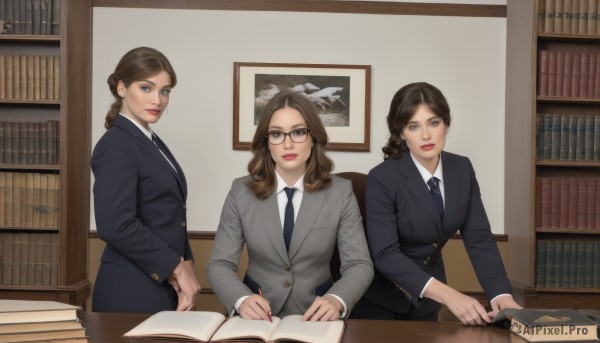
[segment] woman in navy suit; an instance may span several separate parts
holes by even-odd
[[[387,145],[382,149],[386,160],[371,170],[368,176],[366,198],[367,240],[376,271],[373,283],[353,310],[352,317],[357,318],[411,320],[436,320],[442,303],[464,324],[477,325],[488,324],[499,309],[520,307],[513,299],[510,285],[485,212],[474,170],[468,158],[443,151],[450,122],[450,111],[447,101],[439,89],[422,81],[404,86],[393,97],[387,119],[390,135]],[[478,278],[491,303],[492,311],[488,313],[476,299],[461,293],[447,285],[441,251],[448,240],[459,230]]]
[[[151,48],[142,47],[126,52],[107,81],[115,100],[106,116],[106,132],[97,143],[93,152],[91,165],[95,180],[93,188],[96,224],[99,237],[106,242],[93,292],[93,311],[152,313],[164,310],[193,310],[200,287],[193,270],[193,258],[186,231],[186,203],[187,187],[183,171],[170,151],[148,126],[159,120],[169,101],[169,94],[177,82],[175,73],[167,58],[160,52]]]

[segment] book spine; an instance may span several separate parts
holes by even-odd
[[[549,67],[550,69],[549,60],[549,51],[545,50],[541,50],[539,53],[539,65],[538,88],[538,96],[548,96],[549,82]]]
[[[545,0],[545,11],[544,28],[544,32],[549,33],[555,32],[554,31],[554,19],[553,21],[555,10],[554,12],[555,5],[555,1],[553,0]]]
[[[581,68],[580,83],[579,87],[580,91],[580,97],[584,98],[588,96],[588,85],[589,81],[590,63],[590,52],[581,52]]]
[[[558,114],[553,114],[552,117],[551,141],[550,154],[550,160],[559,160],[560,154],[560,150],[561,142],[560,144],[561,132],[561,116]]]
[[[555,96],[558,97],[563,97],[564,80],[565,60],[565,52],[561,51],[557,51],[559,52],[556,52],[557,56],[557,61],[556,78],[556,85]]]
[[[561,182],[560,178],[551,178],[551,188],[552,186],[551,195],[551,201],[550,224],[550,229],[560,229],[560,212]]]
[[[554,275],[554,287],[558,288],[563,287],[563,278],[562,280],[563,272],[562,268],[563,266],[563,251],[564,241],[555,241],[555,254],[554,261],[555,265],[554,270],[555,274]]]
[[[580,84],[581,74],[582,62],[581,53],[575,51],[572,56],[573,58],[573,69],[571,87],[571,97],[576,98],[580,97]]]
[[[578,119],[577,124],[577,133],[576,156],[576,161],[584,161],[585,159],[585,120],[586,122],[585,117],[581,116],[578,116],[577,119]]]
[[[50,27],[51,27],[51,34],[54,35],[59,35],[60,33],[60,27],[61,21],[60,14],[61,4],[61,0],[52,0],[52,13],[51,15],[52,19]]]
[[[587,208],[588,198],[587,200],[588,192],[587,188],[588,186],[588,178],[579,178],[578,181],[578,229],[587,229]]]
[[[541,1],[538,1],[538,10],[537,27],[537,31],[541,33],[544,32],[545,20],[546,13],[545,6],[545,0]]]
[[[563,33],[567,34],[571,33],[572,7],[572,0],[564,0],[563,15]]]
[[[548,54],[549,63],[548,72],[548,97],[556,97],[557,75],[557,61],[558,57],[556,51],[549,51]]]
[[[577,288],[581,288],[585,287],[585,279],[586,275],[585,274],[586,270],[585,266],[586,262],[586,242],[578,242],[577,251],[577,262],[576,285]]]
[[[587,205],[587,223],[586,229],[591,230],[595,230],[596,202],[596,188],[597,178],[589,178],[587,188],[588,193],[587,200],[588,200]]]
[[[600,115],[593,116],[594,120],[594,128],[593,151],[593,160],[596,161],[600,161]]]
[[[546,264],[547,248],[548,242],[540,240],[537,241],[536,260],[536,287],[541,288],[546,288]]]
[[[587,32],[587,25],[588,19],[587,21],[588,7],[588,1],[586,0],[580,0],[579,9],[579,21],[578,34],[586,34]]]
[[[540,177],[536,177],[536,189],[535,210],[535,228],[538,229],[542,228],[542,196],[543,198],[542,189],[543,189],[542,182],[542,178]]]
[[[569,141],[569,116],[565,114],[560,115],[560,143],[559,156],[559,160],[564,161],[568,161],[569,145],[568,147]]]
[[[569,188],[569,210],[568,229],[578,229],[578,219],[579,207],[578,198],[579,200],[578,193],[578,179],[574,178],[568,178]]]
[[[585,161],[593,161],[593,156],[594,134],[594,116],[585,116],[585,128],[584,141],[585,139],[584,157]]]
[[[579,243],[574,241],[572,242],[571,243],[571,252],[570,267],[569,272],[570,270],[569,283],[569,288],[574,288],[576,287],[578,259],[578,249]]]
[[[589,63],[588,84],[587,97],[592,98],[594,98],[595,94],[595,78],[597,66],[597,54],[593,53],[589,53]]]
[[[546,288],[550,288],[554,287],[555,283],[555,277],[556,255],[556,241],[549,241],[547,242],[546,265]]]
[[[593,259],[594,257],[593,266],[593,276],[592,287],[598,289],[596,288],[600,288],[600,241],[597,241],[592,244],[594,244],[594,248]]]
[[[597,18],[597,14],[598,4],[597,0],[589,0],[588,4],[587,21],[587,32],[585,33],[594,35],[596,34]]]
[[[559,229],[568,229],[569,213],[569,198],[570,200],[569,191],[570,187],[569,186],[569,179],[565,178],[558,178],[560,185],[560,216]]]
[[[593,285],[593,275],[594,269],[593,265],[594,261],[594,243],[589,241],[585,243],[585,268],[585,273],[583,282],[584,284],[583,288],[591,288]]]
[[[550,160],[552,153],[552,144],[553,114],[544,113],[543,116],[544,127],[543,134],[543,157],[544,160]]]
[[[555,0],[555,6],[553,16],[554,23],[553,26],[553,32],[556,33],[562,33],[563,23],[563,1],[561,0]]]
[[[571,246],[572,246],[571,242],[567,241],[566,240],[563,244],[562,267],[562,287],[570,287],[570,277],[571,257]]]
[[[572,96],[572,91],[573,67],[574,59],[573,52],[565,52],[565,64],[564,69],[563,86],[563,90],[562,92],[564,97],[568,98]]]
[[[542,205],[541,224],[540,228],[545,229],[550,228],[551,222],[551,211],[552,189],[552,183],[551,178],[546,177],[542,177]]]

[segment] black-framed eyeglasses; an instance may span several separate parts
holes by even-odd
[[[283,143],[286,136],[289,136],[292,142],[297,143],[303,143],[307,138],[311,129],[305,128],[298,128],[286,133],[282,131],[276,130],[270,131],[265,135],[267,138],[269,143],[274,145],[278,145]]]

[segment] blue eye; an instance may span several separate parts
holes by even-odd
[[[161,95],[165,96],[169,96],[171,91],[171,89],[170,88],[166,88],[166,89],[161,90]]]
[[[279,131],[273,131],[269,132],[269,135],[273,138],[280,138],[283,134],[283,132]]]
[[[442,122],[439,120],[433,120],[435,121],[431,121],[430,124],[433,127],[439,126],[438,125]]]
[[[418,129],[418,125],[409,125],[408,128],[410,131],[414,131],[414,130]]]
[[[140,89],[145,92],[150,92],[150,87],[146,86],[140,86]]]
[[[307,129],[301,128],[303,129],[297,129],[291,132],[292,135],[296,137],[302,137],[306,135],[307,133]]]

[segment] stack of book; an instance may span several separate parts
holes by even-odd
[[[23,34],[46,35],[56,35],[60,34],[60,13],[61,4],[60,0],[0,0],[0,34]]]
[[[598,23],[600,13],[599,0],[539,0],[539,11],[540,19],[538,22],[538,32],[553,34],[570,34],[591,35],[600,34],[600,26]]]
[[[87,342],[85,331],[78,320],[76,312],[80,307],[52,301],[0,300],[0,342],[25,342],[45,341],[73,343]]]
[[[60,56],[16,55],[0,55],[0,99],[15,100],[60,100]]]

